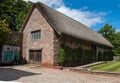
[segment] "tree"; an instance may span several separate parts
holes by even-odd
[[[111,42],[114,47],[112,50],[112,51],[114,54],[115,55],[120,55],[120,32],[116,32],[115,30],[116,29],[111,26],[113,25],[107,24],[101,28],[98,32],[104,36],[109,42]]]
[[[1,49],[3,44],[5,44],[8,40],[8,38],[11,33],[11,31],[8,27],[8,23],[6,23],[6,20],[0,20],[0,52],[1,54]]]
[[[15,19],[17,12],[15,9],[14,4],[15,4],[15,0],[0,0],[0,11],[1,9],[0,14],[0,19],[2,20],[6,19],[6,21],[7,21],[9,25],[8,25],[11,30],[15,30],[15,24],[16,26],[15,21]]]
[[[113,51],[115,55],[120,56],[120,32],[116,32],[114,39],[115,40],[112,40],[114,47]]]
[[[6,20],[0,20],[0,46],[1,46],[7,42],[8,40],[9,35],[10,37],[11,31],[8,27],[8,23],[7,25]]]
[[[30,9],[32,5],[32,2],[26,2],[22,0],[0,0],[0,20],[2,20],[6,19],[6,20],[8,23],[9,28],[13,31],[15,31],[19,30],[20,27],[21,29],[22,24],[25,19],[26,16]],[[23,15],[21,17],[21,11]],[[18,27],[19,25],[19,29]]]
[[[19,13],[16,18],[15,23],[16,21],[16,28],[18,32],[21,28],[23,24],[23,22],[24,22],[28,12],[29,12],[31,7],[33,3],[31,2],[26,2],[28,3],[24,2],[25,6],[24,4],[24,9],[21,11]],[[22,1],[22,3],[23,3],[23,2]]]
[[[107,24],[101,28],[98,32],[103,35],[106,39],[112,43],[112,41],[114,38],[115,32],[115,28],[111,27],[113,26],[109,24]]]

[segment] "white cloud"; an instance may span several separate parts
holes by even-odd
[[[60,7],[55,10],[57,10],[65,14],[65,15],[69,15],[67,16],[71,17],[76,20],[90,27],[93,26],[94,26],[98,23],[100,23],[104,22],[104,19],[101,17],[102,13],[97,13],[97,14],[94,12],[87,11],[83,11],[75,9],[71,9],[67,7],[63,6]]]
[[[68,7],[65,6],[62,0],[30,0],[28,1],[38,2],[39,1],[57,10],[74,19],[84,24],[89,27],[95,26],[95,25],[99,23],[103,23],[105,21],[103,17],[107,14],[103,12],[96,13],[96,12],[87,11],[87,6],[83,7],[79,9],[72,9]],[[27,1],[29,0],[24,0]]]
[[[120,32],[120,28],[118,28],[117,30],[116,28],[116,32]]]

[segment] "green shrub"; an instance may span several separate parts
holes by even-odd
[[[58,57],[59,57],[58,61],[59,65],[64,65],[64,62],[66,58],[65,59],[66,55],[65,50],[64,51],[61,47],[58,52]]]

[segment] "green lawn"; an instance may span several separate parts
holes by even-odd
[[[96,65],[88,67],[87,66],[88,69],[97,70],[103,71],[116,72],[120,72],[120,61],[114,61],[112,62],[108,62]]]

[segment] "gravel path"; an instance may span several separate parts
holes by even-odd
[[[12,67],[0,67],[0,81],[13,81],[25,83],[120,83],[120,77],[113,77],[98,75],[87,74],[81,73],[72,72],[67,70],[59,70],[55,69],[43,68],[34,68],[23,66],[16,66]]]

